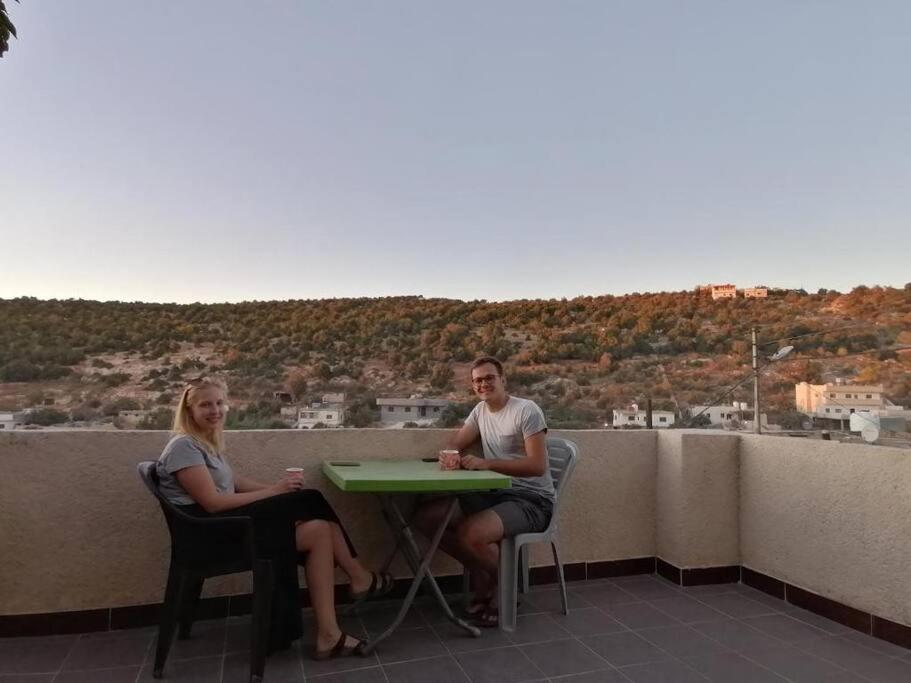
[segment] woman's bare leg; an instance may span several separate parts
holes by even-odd
[[[317,631],[316,646],[318,650],[328,649],[335,645],[342,633],[336,619],[334,600],[334,562],[331,524],[323,520],[311,520],[297,525],[296,530],[297,549],[307,553],[305,569],[308,590],[313,608]],[[358,642],[352,638],[346,645],[354,647]]]
[[[373,579],[371,572],[365,568],[357,558],[353,557],[339,525],[335,523],[329,523],[332,539],[332,545],[335,561],[342,570],[349,576],[352,592],[361,592],[369,589]]]

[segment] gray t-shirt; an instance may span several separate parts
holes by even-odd
[[[466,419],[464,424],[477,426],[480,434],[485,459],[501,459],[508,460],[527,457],[524,439],[547,429],[543,413],[539,406],[530,400],[510,396],[504,406],[498,412],[492,412],[484,401],[477,404]],[[532,477],[513,477],[512,482],[514,487],[535,492],[552,501],[555,497],[553,483],[548,465],[543,475]]]
[[[202,444],[187,435],[177,435],[172,438],[164,449],[157,463],[157,471],[160,491],[166,499],[177,505],[188,505],[196,502],[180,484],[175,475],[179,470],[196,465],[206,465],[219,493],[235,493],[235,488],[233,471],[221,456],[210,454]]]

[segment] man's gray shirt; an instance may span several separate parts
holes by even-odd
[[[504,406],[496,412],[492,412],[484,401],[478,403],[465,420],[465,425],[475,425],[479,430],[485,459],[495,459],[510,460],[527,457],[524,439],[547,429],[543,413],[539,406],[530,400],[510,396]],[[534,492],[552,501],[555,496],[553,482],[547,465],[544,474],[540,476],[512,478],[513,487]]]
[[[228,463],[219,456],[210,454],[199,442],[186,435],[179,435],[172,438],[166,446],[157,463],[157,472],[159,479],[159,489],[166,499],[177,505],[187,505],[196,503],[180,484],[176,476],[176,471],[197,465],[206,465],[219,493],[235,493],[235,488],[233,472]]]

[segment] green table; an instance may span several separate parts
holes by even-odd
[[[379,496],[384,516],[396,539],[396,545],[384,564],[383,571],[387,570],[400,550],[414,572],[414,577],[395,620],[386,630],[367,644],[365,652],[371,652],[400,625],[412,605],[420,584],[424,581],[450,620],[473,635],[480,636],[480,630],[454,615],[429,568],[434,554],[458,504],[457,499],[453,497],[427,551],[422,558],[409,521],[395,500],[401,494],[440,494],[501,489],[511,487],[511,480],[509,476],[489,471],[442,471],[434,458],[430,461],[415,460],[327,461],[322,464],[323,473],[342,491],[375,494]]]

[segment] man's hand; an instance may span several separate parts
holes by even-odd
[[[489,470],[489,463],[485,459],[470,455],[463,455],[460,462],[462,469],[471,470]]]

